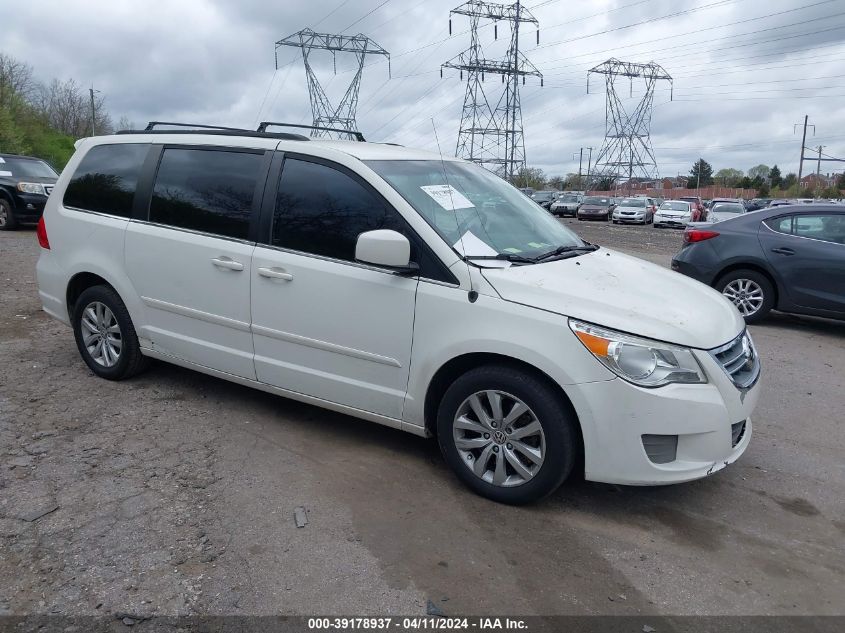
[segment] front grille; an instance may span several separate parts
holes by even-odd
[[[732,424],[731,428],[732,436],[732,447],[734,448],[737,446],[744,436],[746,425],[746,421],[742,421],[738,423]]]
[[[720,365],[739,389],[748,389],[756,383],[760,373],[760,361],[749,334],[746,330],[738,337],[726,345],[714,349],[709,352]]]

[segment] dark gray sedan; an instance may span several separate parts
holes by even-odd
[[[845,319],[845,209],[840,205],[815,204],[782,206],[740,215],[717,223],[696,223],[688,226],[684,235],[684,245],[672,260],[672,268],[715,288],[731,300],[748,323],[759,321],[772,309],[793,313]]]

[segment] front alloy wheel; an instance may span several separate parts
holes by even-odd
[[[555,491],[571,472],[580,448],[576,419],[568,401],[548,379],[527,369],[506,365],[485,365],[470,370],[456,379],[443,395],[437,411],[437,437],[445,460],[463,483],[480,495],[502,503],[521,504],[535,501]]]
[[[523,401],[512,395],[496,389],[474,393],[461,404],[455,416],[453,426],[453,440],[464,464],[473,474],[489,484],[506,487],[522,485],[532,479],[542,466],[546,454],[545,436],[537,417]]]

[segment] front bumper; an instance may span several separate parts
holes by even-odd
[[[585,458],[585,478],[592,481],[631,485],[655,485],[685,482],[705,477],[722,469],[740,457],[749,445],[752,433],[751,416],[759,397],[760,381],[745,391],[738,390],[726,373],[708,353],[696,350],[695,354],[708,376],[708,384],[688,385],[675,384],[653,389],[640,388],[619,378],[608,381],[582,384],[566,389],[580,418],[584,438]],[[643,436],[678,436],[674,459],[665,463],[654,463],[646,451]],[[732,426],[745,421],[744,431],[735,446]]]
[[[20,222],[26,223],[30,222],[35,223],[41,218],[48,198],[43,195],[19,193],[15,197],[15,205],[13,212],[15,219]]]
[[[655,214],[653,221],[655,225],[664,225],[683,228],[692,220],[688,217],[676,217],[664,216],[659,214]]]
[[[614,212],[612,218],[614,220],[620,222],[630,222],[643,223],[646,217],[644,213],[640,213],[627,215],[622,213]]]

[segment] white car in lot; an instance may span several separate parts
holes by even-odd
[[[692,221],[693,212],[692,203],[678,200],[670,200],[662,203],[654,215],[653,222],[655,228],[666,226],[679,227],[683,228]]]
[[[481,495],[507,503],[527,503],[555,490],[580,463],[588,480],[649,485],[694,480],[724,468],[747,449],[759,388],[760,362],[739,312],[721,294],[693,280],[635,258],[585,242],[509,184],[472,163],[396,146],[361,142],[316,140],[295,134],[224,130],[155,130],[83,139],[56,184],[37,231],[41,252],[36,271],[43,310],[72,327],[81,358],[96,375],[111,380],[129,379],[154,359],[424,436],[436,436],[447,463],[464,483]]]
[[[613,211],[612,216],[612,221],[614,224],[621,223],[636,223],[645,225],[652,222],[657,206],[654,198],[647,197],[632,197],[621,199]]]

